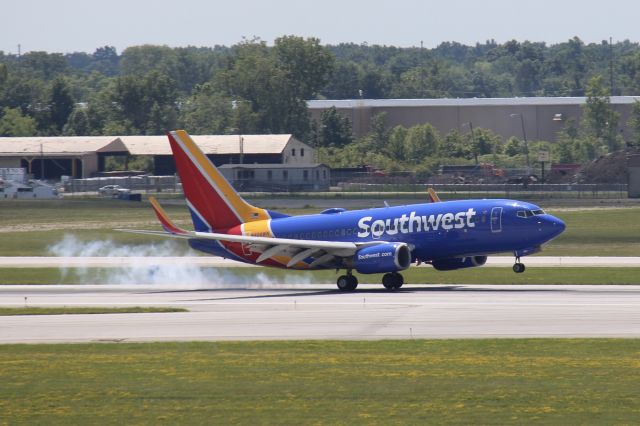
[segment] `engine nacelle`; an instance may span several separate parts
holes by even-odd
[[[474,267],[481,266],[485,264],[487,260],[487,256],[470,256],[468,257],[460,258],[456,258],[440,259],[432,261],[432,265],[436,270],[443,271]]]
[[[411,254],[408,246],[404,243],[383,243],[361,249],[354,255],[354,267],[360,273],[368,274],[375,273],[383,273],[400,271],[408,268],[411,263]]]

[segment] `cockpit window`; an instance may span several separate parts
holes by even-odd
[[[517,217],[526,218],[531,217],[536,214],[536,213],[529,210],[518,210],[517,213]],[[535,210],[538,211],[542,212],[542,210]],[[538,213],[541,214],[543,213]]]
[[[537,209],[539,210],[534,210],[532,211],[533,215],[542,215],[546,213],[541,209]]]

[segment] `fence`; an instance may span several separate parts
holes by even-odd
[[[469,198],[506,198],[529,199],[568,198],[604,198],[619,199],[628,198],[628,184],[456,184],[366,183],[344,183],[328,192],[304,192],[303,188],[292,187],[282,188],[255,188],[244,186],[238,189],[242,191],[251,191],[265,195],[272,193],[282,196],[284,192],[295,198],[301,197],[311,197],[330,198],[335,197],[354,198],[424,198],[427,185],[433,187],[438,193],[447,194],[446,199]],[[82,179],[71,179],[63,183],[65,193],[82,192],[96,192],[105,185],[118,185],[139,193],[173,192],[182,193],[182,186],[177,176],[134,176],[132,177],[110,177]]]
[[[181,184],[177,176],[130,176],[126,177],[107,177],[80,179],[70,179],[62,183],[65,193],[86,192],[96,192],[102,187],[108,185],[120,185],[121,187],[130,189],[136,192],[181,192],[182,188]]]
[[[341,185],[341,191],[347,196],[355,196],[370,197],[377,193],[382,195],[390,193],[403,194],[409,197],[415,196],[424,197],[426,187],[433,187],[438,193],[447,194],[447,199],[458,198],[507,198],[530,199],[563,198],[608,198],[617,199],[628,198],[628,184],[622,184],[479,184],[380,184],[351,183]]]

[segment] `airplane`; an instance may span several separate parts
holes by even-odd
[[[169,132],[168,137],[194,227],[193,231],[178,228],[154,198],[150,197],[152,207],[164,231],[136,230],[121,230],[134,233],[187,239],[192,248],[212,255],[252,264],[296,270],[334,269],[347,271],[336,279],[338,290],[354,291],[359,283],[354,270],[361,274],[383,273],[382,284],[386,289],[395,290],[403,287],[404,279],[400,272],[415,264],[427,263],[440,272],[484,265],[488,255],[510,251],[515,257],[513,272],[522,273],[526,268],[519,258],[538,252],[542,245],[561,234],[565,228],[563,221],[547,213],[537,205],[517,200],[497,199],[441,201],[433,189],[428,189],[429,203],[376,208],[348,211],[342,208],[329,208],[317,214],[291,216],[251,205],[241,197],[183,129]]]

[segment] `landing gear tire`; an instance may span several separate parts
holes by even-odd
[[[382,283],[385,288],[389,290],[396,290],[402,287],[404,283],[404,279],[402,275],[396,272],[388,273],[383,276]]]
[[[513,266],[513,271],[516,273],[523,273],[525,270],[526,269],[524,264],[520,263],[515,263]]]
[[[353,291],[357,288],[358,282],[357,277],[352,275],[341,275],[337,280],[337,286],[339,290],[345,292],[349,291]]]

